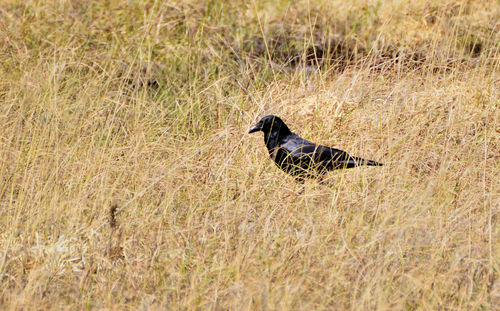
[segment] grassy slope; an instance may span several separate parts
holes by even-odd
[[[0,5],[0,223],[0,303],[1,309],[146,307],[196,309],[410,309],[493,309],[500,304],[499,175],[499,9],[496,1],[444,1],[432,5],[424,1],[305,1],[292,3],[260,1],[231,5],[223,1],[198,2],[80,1],[3,1]],[[354,154],[386,163],[383,168],[366,168],[330,173],[330,185],[307,182],[304,189],[272,165],[259,135],[246,135],[250,125],[268,112],[282,116],[295,131],[309,139],[345,149]],[[285,63],[291,56],[303,57],[309,49],[323,49],[338,59],[347,50],[357,51],[346,67],[332,61],[313,74],[301,65],[292,68]],[[326,48],[329,42],[339,41],[350,48]],[[420,55],[415,65],[410,64],[414,53]]]

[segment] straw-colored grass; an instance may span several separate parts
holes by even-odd
[[[0,10],[0,310],[58,309],[318,310],[498,310],[500,305],[500,181],[499,101],[500,95],[500,8],[497,1],[341,1],[141,1],[2,1]],[[293,131],[310,140],[343,149],[355,155],[383,162],[386,166],[330,172],[325,185],[309,179],[303,187],[277,168],[269,158],[261,134],[247,135],[248,128],[265,114],[280,115]]]

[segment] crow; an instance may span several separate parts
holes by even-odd
[[[273,115],[269,115],[262,118],[257,124],[250,128],[249,134],[260,131],[264,132],[264,141],[271,157],[279,168],[295,177],[299,181],[303,182],[305,177],[310,178],[322,178],[325,173],[330,170],[349,168],[363,165],[372,166],[382,166],[383,164],[375,161],[362,159],[358,157],[350,156],[347,152],[329,147],[316,144],[305,139],[290,131],[286,124],[278,117]]]

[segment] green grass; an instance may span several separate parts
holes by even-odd
[[[0,2],[0,279],[0,309],[86,309],[343,310],[496,310],[500,304],[499,247],[500,157],[499,131],[499,9],[495,1],[444,1],[434,4],[424,1],[252,1],[246,4],[220,1],[6,1]],[[273,165],[260,135],[247,135],[248,128],[264,115],[273,113],[283,118],[292,130],[312,141],[341,148],[355,155],[386,163],[382,168],[361,168],[329,173],[326,186],[311,179],[303,187]]]

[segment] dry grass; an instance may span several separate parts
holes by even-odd
[[[499,106],[500,10],[496,1],[308,1],[290,2],[256,1],[234,4],[224,1],[191,2],[137,1],[3,1],[0,5],[0,309],[86,309],[343,310],[498,310],[500,305],[499,259],[500,255],[500,147]],[[294,131],[311,140],[345,149],[353,154],[387,163],[383,168],[363,168],[329,173],[329,185],[308,181],[303,189],[271,163],[260,136],[247,135],[247,129],[261,116],[271,113],[280,115]]]

